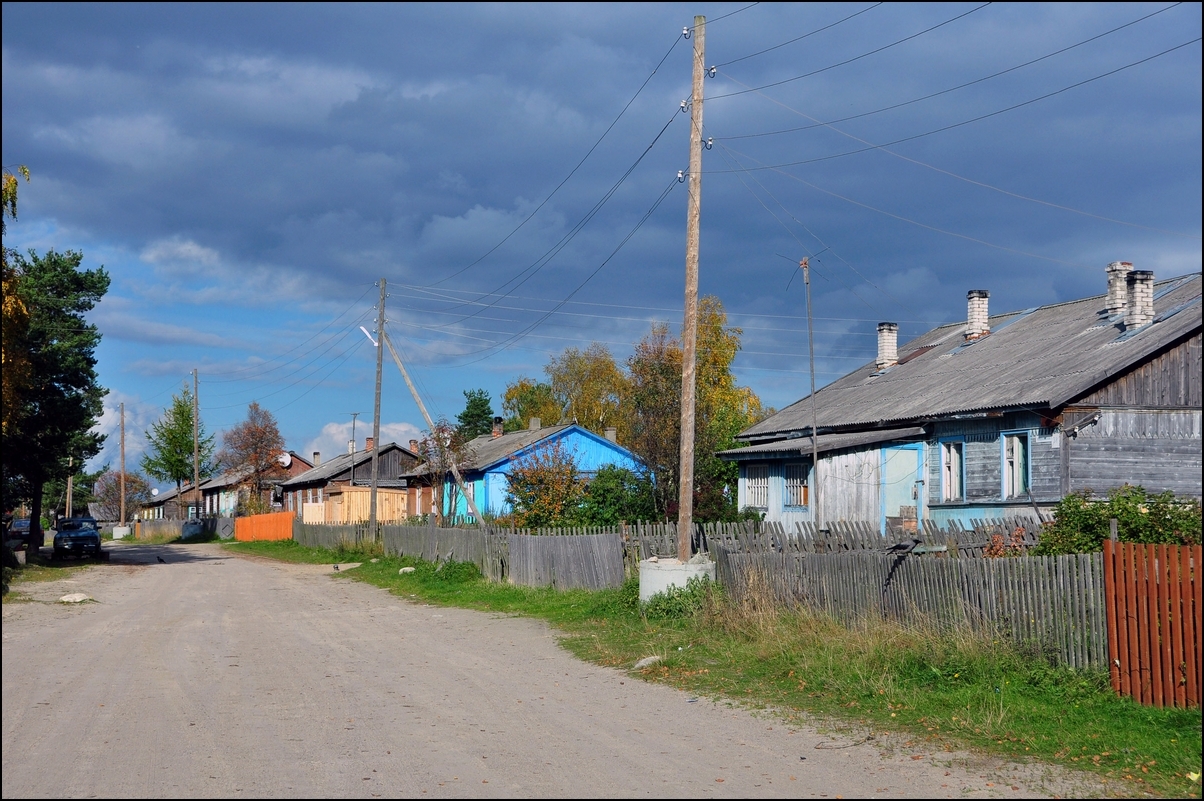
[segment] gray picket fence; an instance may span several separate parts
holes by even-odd
[[[943,558],[937,553],[897,556],[864,550],[832,553],[805,553],[782,550],[738,551],[716,547],[717,579],[738,602],[758,593],[768,593],[777,604],[818,610],[849,624],[875,615],[909,624],[947,628],[966,626],[1007,637],[1071,667],[1107,668],[1106,626],[1102,559],[1100,554],[982,559]]]
[[[172,537],[203,535],[216,535],[224,539],[233,538],[233,518],[204,517],[188,519],[157,519],[139,520],[134,522],[136,536],[146,538],[161,536]]]

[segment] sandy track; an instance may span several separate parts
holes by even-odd
[[[559,648],[550,629],[540,622],[423,605],[332,574],[328,566],[298,566],[230,556],[217,546],[115,546],[113,562],[53,583],[22,585],[35,602],[5,605],[3,621],[3,797],[259,797],[263,796],[552,797],[610,796],[695,797],[936,797],[1083,794],[1044,771],[977,761],[963,754],[887,751],[872,743],[830,750],[814,748],[832,738],[631,678],[626,673],[582,663]],[[54,602],[67,592],[85,592],[97,602],[71,606]]]

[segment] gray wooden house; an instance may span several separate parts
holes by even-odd
[[[967,321],[938,327],[899,347],[895,323],[879,323],[877,359],[815,392],[817,471],[812,468],[812,403],[809,395],[739,434],[746,446],[718,454],[740,464],[739,505],[761,509],[769,521],[871,521],[908,527],[925,518],[940,523],[1046,512],[1067,493],[1088,488],[1100,494],[1127,483],[1198,498],[1201,494],[1201,275],[1197,273],[1161,281],[1123,261],[1107,267],[1107,290],[1103,295],[990,316],[987,290],[969,292]]]
[[[340,455],[323,462],[319,453],[313,453],[313,467],[280,483],[283,510],[295,513],[299,518],[307,504],[325,504],[329,495],[342,493],[349,487],[370,487],[373,438],[367,438],[366,449]],[[380,446],[377,456],[378,466],[378,488],[389,490],[405,490],[407,483],[401,476],[413,470],[419,460],[414,451],[391,442]]]

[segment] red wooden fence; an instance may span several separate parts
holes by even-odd
[[[234,536],[237,541],[283,540],[293,539],[293,522],[295,515],[291,512],[279,512],[235,518],[235,529]]]
[[[1104,541],[1105,598],[1111,682],[1115,692],[1132,697],[1144,705],[1185,707],[1199,706],[1202,681],[1201,637],[1203,604],[1201,597],[1201,545],[1181,546],[1123,543]]]

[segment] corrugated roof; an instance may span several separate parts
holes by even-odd
[[[891,424],[980,411],[1057,407],[1083,394],[1164,347],[1201,328],[1201,278],[1199,273],[1155,282],[1155,322],[1134,331],[1124,332],[1119,320],[1106,317],[1103,295],[990,317],[991,335],[968,344],[963,341],[965,322],[939,326],[899,347],[900,364],[880,372],[872,362],[815,392],[819,430],[859,426]],[[808,396],[740,433],[740,439],[779,437],[791,431],[811,430],[811,404]]]
[[[538,429],[526,429],[505,434],[499,437],[493,437],[491,433],[471,439],[465,446],[463,459],[457,466],[463,472],[480,471],[519,452],[536,443],[574,427],[573,423],[565,425],[542,427]],[[417,465],[407,476],[415,477],[427,474],[426,465]]]
[[[876,443],[921,437],[926,433],[923,426],[908,427],[841,434],[821,434],[816,439],[816,449],[821,453]],[[757,458],[764,455],[785,456],[795,455],[806,457],[812,454],[812,444],[809,436],[805,436],[747,446],[716,453],[719,457],[735,461]]]
[[[353,457],[357,471],[363,465],[371,465],[372,450],[358,450],[354,454],[344,453],[334,457],[309,470],[281,483],[282,487],[328,480],[350,469]],[[391,448],[395,448],[415,456],[408,450],[393,442],[389,442],[379,446],[382,452]],[[377,484],[380,486],[380,477]]]

